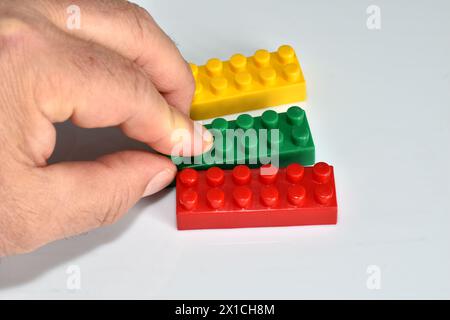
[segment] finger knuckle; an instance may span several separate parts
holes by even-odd
[[[14,167],[14,175],[6,175],[0,171],[0,198],[2,205],[0,208],[0,255],[10,255],[30,252],[52,240],[57,231],[51,218],[51,211],[46,202],[41,201],[43,194],[48,195],[44,185],[39,180],[33,171],[23,169]],[[22,187],[27,184],[27,188]]]
[[[143,8],[136,4],[132,3],[128,3],[126,10],[124,10],[125,15],[124,16],[125,23],[130,26],[136,41],[142,41],[146,40],[151,33],[150,31],[154,28],[155,25],[153,19],[149,13]]]
[[[187,92],[188,92],[193,96],[195,90],[196,84],[195,80],[192,73],[188,67],[186,74],[187,79],[186,80],[186,84]]]
[[[123,205],[123,195],[120,195],[118,191],[114,191],[108,196],[107,196],[100,202],[100,206],[98,210],[94,215],[95,223],[95,228],[99,227],[112,224],[117,221],[119,213],[122,209]]]
[[[36,218],[40,214],[29,206],[16,202],[13,209],[7,212],[3,211],[1,214],[0,228],[1,232],[0,243],[0,255],[11,255],[30,252],[38,247],[42,242],[42,237],[38,234],[41,228]],[[11,206],[7,206],[7,207],[11,208]]]
[[[135,101],[139,101],[144,97],[148,96],[151,91],[151,83],[147,77],[145,76],[141,70],[137,70],[134,66],[130,66],[130,73],[132,88],[134,95]]]
[[[29,20],[25,17],[20,15],[13,12],[0,12],[0,39],[2,47],[7,46],[14,46],[15,44],[23,42],[34,37],[36,33],[34,29]]]
[[[45,38],[32,24],[27,17],[23,17],[14,13],[9,16],[5,16],[0,12],[0,70],[2,70],[1,76],[4,83],[8,88],[16,87],[9,92],[15,93],[17,99],[37,98],[41,100],[44,90],[41,90],[44,85],[48,87],[50,82],[43,78],[43,71],[34,64],[38,56],[42,55],[42,48],[39,43],[47,45]],[[56,92],[47,90],[46,93],[51,92]],[[25,102],[24,106],[29,106]],[[5,69],[10,72],[4,72]]]
[[[120,217],[122,213],[126,212],[131,205],[131,188],[130,184],[125,176],[121,180],[120,178],[121,183],[110,184],[110,188],[98,203],[97,211],[94,215],[95,223],[95,227],[98,227],[112,224],[116,222]],[[105,165],[107,168],[108,166],[106,163]]]

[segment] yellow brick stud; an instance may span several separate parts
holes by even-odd
[[[261,81],[265,86],[269,86],[275,83],[277,75],[275,70],[272,68],[268,67],[263,69],[259,72],[259,76]]]
[[[268,65],[270,61],[270,53],[266,50],[261,49],[256,51],[253,57],[253,59],[255,63],[258,67],[263,67]]]
[[[295,56],[295,52],[293,48],[292,47],[287,45],[283,45],[278,48],[277,53],[278,58],[281,63],[284,64],[290,63],[294,60]]]
[[[228,87],[228,82],[226,78],[222,77],[216,77],[211,80],[211,88],[212,92],[216,95],[221,95],[225,93]]]
[[[215,58],[208,60],[208,61],[206,65],[206,70],[209,76],[217,76],[222,74],[223,66],[223,65],[222,61],[216,58]]]
[[[247,64],[247,59],[244,55],[240,54],[234,54],[230,59],[230,67],[234,72],[238,72],[246,70]]]
[[[235,82],[238,89],[243,91],[248,90],[251,88],[252,84],[252,77],[250,73],[244,71],[237,74],[236,74],[235,78]]]
[[[285,65],[283,69],[283,74],[285,79],[290,82],[294,82],[298,80],[299,79],[301,75],[301,71],[298,65],[292,63],[292,64]]]

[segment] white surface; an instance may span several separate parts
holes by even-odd
[[[258,48],[276,49],[280,44],[291,43],[300,57],[308,86],[310,107],[307,114],[316,144],[318,160],[328,161],[335,166],[339,207],[339,222],[337,226],[194,231],[178,232],[175,227],[174,190],[166,191],[151,199],[142,201],[119,224],[74,238],[52,244],[32,254],[2,260],[0,266],[0,298],[389,298],[450,298],[450,169],[450,58],[450,2],[444,1],[333,1],[166,1],[140,1],[175,41],[187,59],[201,64],[210,57],[226,58],[237,52],[251,54]],[[85,131],[66,125],[62,127],[56,159],[76,159],[96,156],[99,143],[107,152],[130,144],[117,130]],[[382,27],[378,32],[366,28],[366,9],[371,3],[381,6]],[[381,290],[371,290],[366,287],[368,265],[377,265],[381,271]],[[67,267],[77,265],[81,272],[81,290],[67,290]]]

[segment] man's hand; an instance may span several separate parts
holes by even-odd
[[[127,136],[143,142],[160,152],[169,154],[176,141],[170,138],[175,129],[184,128],[193,136],[195,128],[187,116],[194,89],[194,81],[188,66],[173,43],[156,24],[146,11],[125,1],[81,0],[60,1],[56,0],[1,0],[0,5],[0,181],[0,256],[28,252],[51,241],[86,231],[117,220],[142,197],[155,193],[171,182],[177,170],[168,158],[146,152],[126,151],[101,157],[97,161],[62,163],[47,166],[47,161],[55,147],[56,132],[53,123],[69,120],[84,128],[119,126]],[[70,30],[67,26],[67,8],[74,3],[81,9],[80,29]],[[211,137],[204,133],[204,151],[211,145]]]

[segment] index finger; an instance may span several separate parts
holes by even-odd
[[[195,83],[190,68],[173,42],[161,29],[147,11],[137,5],[122,0],[114,1],[84,0],[63,0],[61,1],[29,1],[28,5],[43,13],[58,27],[85,40],[93,41],[115,51],[140,66],[150,78],[157,90],[162,94],[169,104],[188,115],[195,87]],[[79,14],[79,28],[70,28],[71,19],[76,19],[75,14]]]

